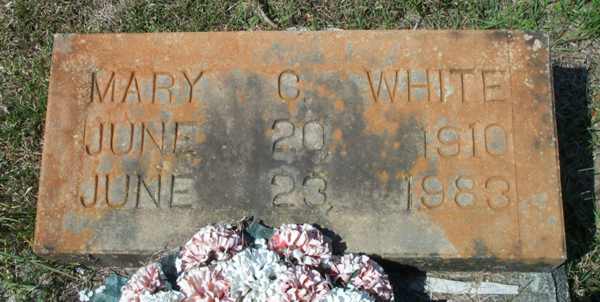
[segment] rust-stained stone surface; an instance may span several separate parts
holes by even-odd
[[[349,251],[360,251],[416,266],[443,265],[464,268],[542,268],[557,265],[565,259],[564,232],[547,36],[537,34],[496,31],[346,31],[338,32],[264,32],[61,35],[55,36],[35,240],[37,254],[66,259],[90,254],[107,261],[130,261],[165,247],[180,245],[202,225],[254,215],[273,225],[289,222],[315,222],[341,235]]]

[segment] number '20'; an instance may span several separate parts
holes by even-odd
[[[276,120],[273,124],[272,128],[274,132],[273,139],[272,152],[282,152],[291,149],[292,146],[301,146],[310,151],[315,151],[320,150],[324,147],[325,141],[324,127],[316,121],[307,122],[297,130],[297,128],[293,123],[288,120]]]

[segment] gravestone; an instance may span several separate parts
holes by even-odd
[[[315,223],[340,235],[348,252],[360,251],[407,264],[466,269],[535,269],[556,266],[566,258],[547,36],[536,34],[500,31],[343,31],[339,32],[263,32],[55,35],[34,247],[38,254],[61,259],[80,258],[90,255],[108,262],[130,262],[164,248],[180,245],[200,227],[208,223],[237,220],[245,216],[259,217],[272,226],[284,223]]]

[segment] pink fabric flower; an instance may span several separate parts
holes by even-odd
[[[226,260],[230,258],[236,253],[242,250],[245,244],[243,235],[241,231],[229,225],[219,224],[215,225],[209,225],[199,230],[182,248],[179,255],[179,258],[176,263],[178,272],[185,272],[194,267],[208,264],[211,260]]]
[[[291,259],[300,264],[312,266],[318,266],[322,261],[327,260],[331,257],[331,249],[329,240],[316,228],[311,225],[305,224],[284,224],[276,230],[269,242],[269,248],[284,256],[288,259]]]
[[[139,302],[141,297],[144,293],[149,294],[153,294],[164,286],[164,275],[159,264],[157,263],[152,263],[141,268],[135,273],[131,277],[126,284],[122,288],[122,294],[119,302]]]
[[[330,275],[332,279],[350,287],[365,291],[374,296],[379,301],[393,301],[393,291],[388,277],[381,266],[365,255],[358,255],[348,254],[341,257],[336,257],[330,264]]]
[[[319,301],[329,293],[332,287],[330,282],[322,275],[318,271],[306,266],[297,266],[288,270],[284,275],[280,276],[281,279],[279,284],[281,292],[277,295],[273,301],[286,302],[304,302]]]
[[[179,279],[177,283],[181,291],[186,297],[183,301],[187,302],[234,302],[234,299],[229,296],[230,285],[225,278],[219,266],[211,266],[209,267],[196,267],[185,273]]]

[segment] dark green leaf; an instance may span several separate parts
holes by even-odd
[[[106,286],[102,292],[96,293],[91,297],[90,302],[118,302],[121,296],[121,287],[126,284],[128,279],[124,277],[116,275],[114,273],[106,278],[104,286]]]
[[[256,240],[257,239],[262,239],[269,240],[273,235],[275,231],[274,229],[266,226],[259,222],[255,221],[254,221],[246,230],[251,237]]]

